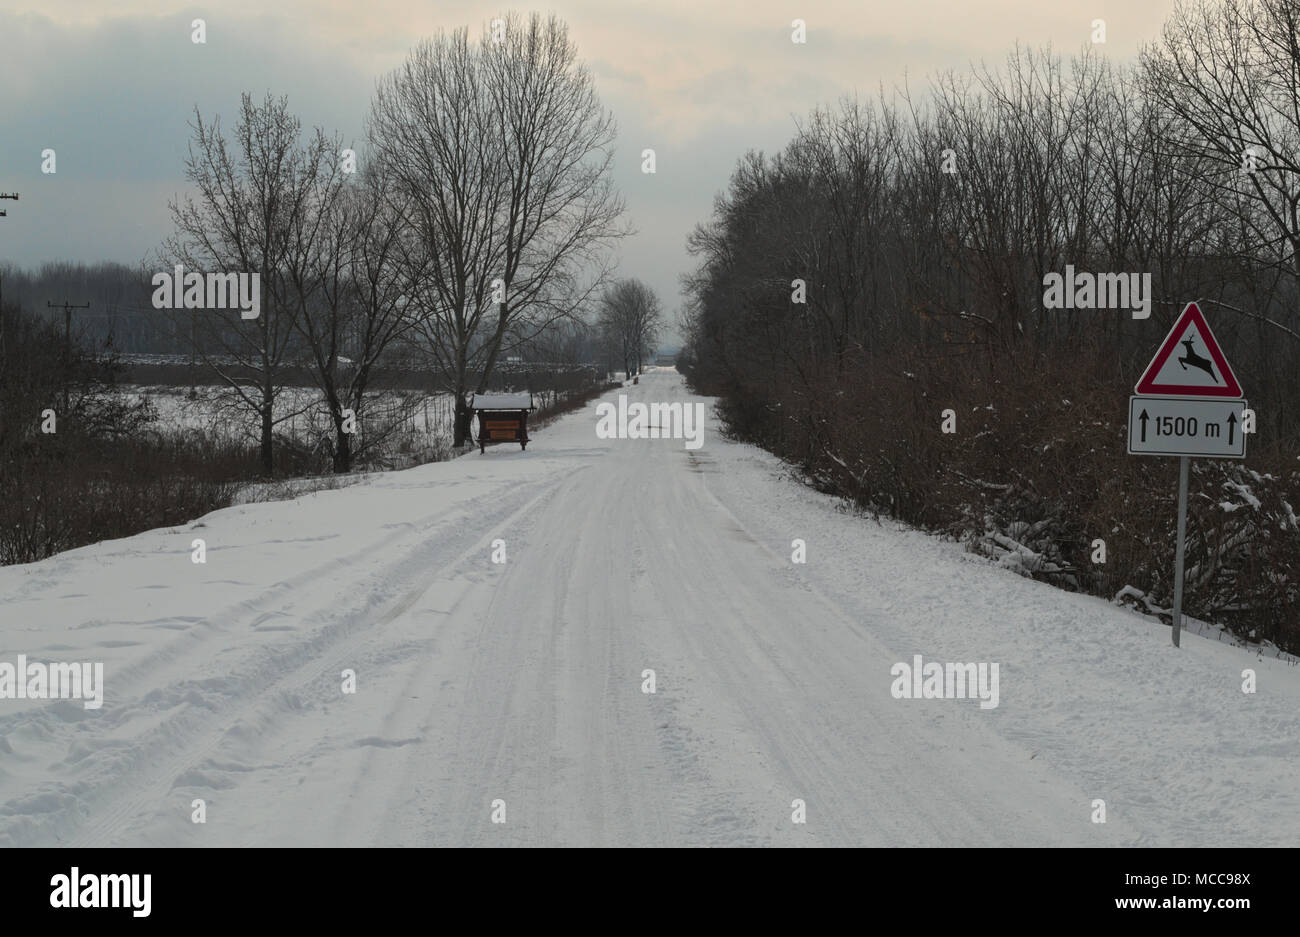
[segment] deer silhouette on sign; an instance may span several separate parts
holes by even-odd
[[[1177,359],[1184,371],[1189,365],[1205,371],[1215,382],[1219,384],[1219,379],[1214,371],[1212,363],[1209,359],[1196,354],[1193,348],[1193,341],[1189,338],[1179,343],[1185,347],[1185,354]]]

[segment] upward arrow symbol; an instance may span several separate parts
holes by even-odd
[[[1140,441],[1145,443],[1146,438],[1148,415],[1147,411],[1144,408],[1139,417],[1141,425],[1141,436]]]

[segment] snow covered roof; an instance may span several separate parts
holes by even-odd
[[[474,394],[471,399],[471,408],[477,410],[532,410],[532,404],[531,393],[514,393],[510,394]]]

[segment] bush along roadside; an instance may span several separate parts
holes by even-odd
[[[1094,369],[1039,358],[1032,374],[1008,368],[1017,378],[993,380],[972,363],[908,361],[892,369],[875,360],[813,379],[808,386],[767,379],[699,384],[697,392],[719,394],[718,411],[729,435],[764,447],[792,464],[809,486],[847,499],[860,509],[958,540],[971,551],[1017,574],[1124,604],[1169,621],[1173,590],[1178,460],[1126,454],[1127,387],[1118,373],[1099,381]],[[1198,459],[1192,461],[1185,561],[1184,614],[1222,627],[1244,642],[1300,654],[1300,462],[1276,438],[1252,437],[1245,462]]]

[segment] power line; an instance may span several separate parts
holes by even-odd
[[[19,193],[0,193],[0,199],[19,200]],[[8,216],[6,210],[0,210],[0,217]]]

